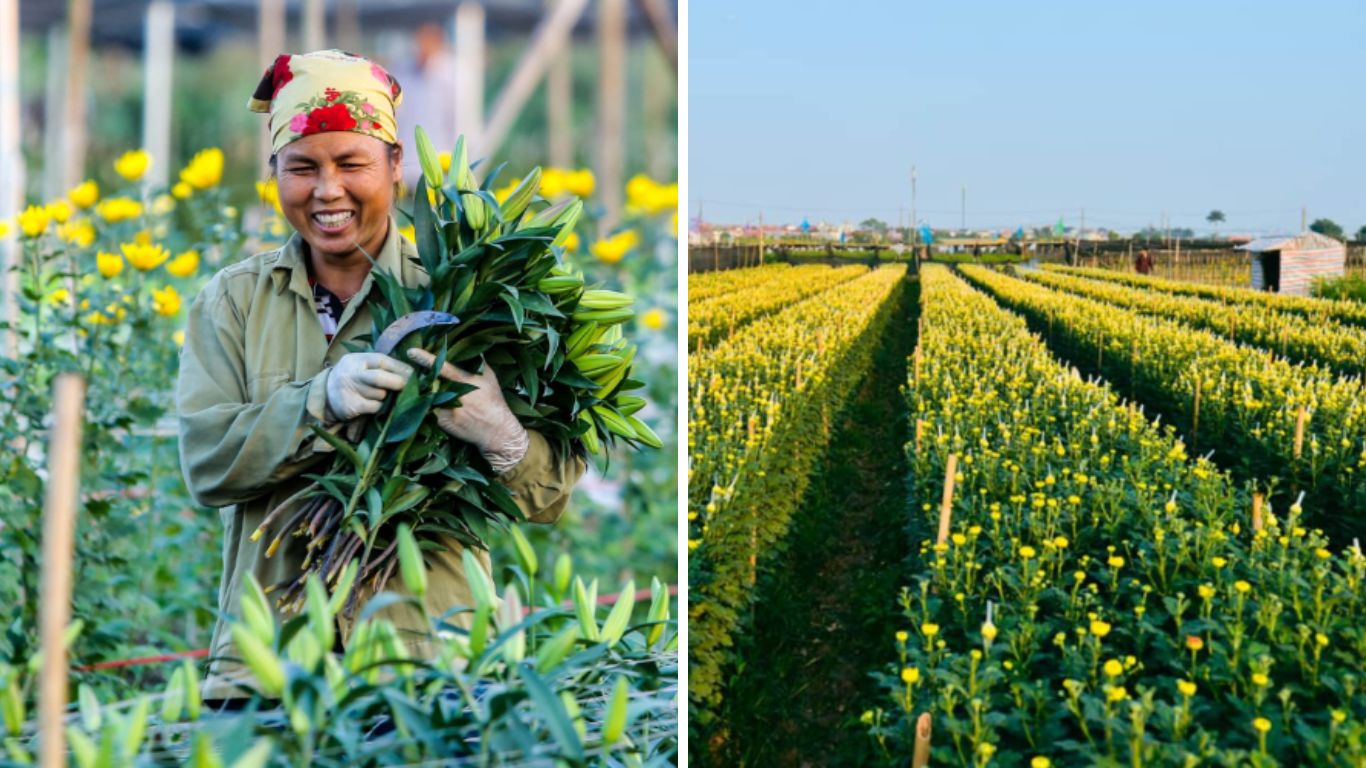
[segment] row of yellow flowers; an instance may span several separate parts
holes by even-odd
[[[738,291],[755,289],[767,281],[784,279],[788,265],[784,262],[778,262],[750,269],[724,270],[698,273],[689,276],[687,301],[691,307],[702,301]]]
[[[823,265],[796,266],[780,273],[782,279],[761,282],[752,290],[738,291],[689,304],[688,345],[690,351],[710,345],[757,318],[792,304],[806,297],[823,292],[865,273],[865,268],[858,266],[846,266],[833,269]]]
[[[948,537],[922,540],[916,580],[900,596],[906,624],[890,634],[898,661],[881,679],[887,695],[862,717],[889,760],[906,759],[913,749],[915,718],[929,710],[933,721],[933,764],[988,765],[1000,755],[1011,765],[1328,764],[1355,764],[1366,756],[1366,695],[1357,676],[1366,663],[1366,638],[1360,631],[1366,609],[1366,559],[1357,546],[1334,548],[1321,531],[1307,529],[1299,504],[1265,513],[1260,529],[1251,523],[1249,494],[1206,460],[1189,460],[1183,442],[1106,389],[1058,363],[1020,319],[933,264],[922,275],[923,334],[906,390],[917,439],[907,446],[919,509],[913,527],[930,535],[937,530],[948,454],[958,455]]]

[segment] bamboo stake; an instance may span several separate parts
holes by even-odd
[[[40,757],[43,768],[56,768],[65,764],[66,748],[64,726],[68,673],[64,636],[70,619],[74,528],[79,488],[80,450],[85,382],[78,374],[61,374],[54,384],[54,419],[49,448],[49,476],[44,510],[40,616],[40,635],[42,658],[39,693]]]
[[[1305,406],[1301,405],[1298,410],[1296,419],[1293,452],[1293,457],[1297,460],[1301,457],[1307,413]]]
[[[921,714],[916,723],[915,736],[912,764],[912,768],[924,768],[929,765],[931,729],[931,715],[927,712]]]
[[[1192,449],[1196,444],[1198,433],[1199,418],[1201,397],[1201,378],[1197,375],[1195,382],[1192,434]]]
[[[922,442],[925,423],[923,419],[917,418],[915,422],[915,448],[917,455],[920,454]]]
[[[944,544],[948,539],[951,521],[951,510],[956,479],[956,471],[958,458],[956,453],[951,453],[947,461],[943,494],[941,502],[937,540],[936,544]]]
[[[1262,516],[1262,509],[1264,501],[1264,493],[1257,492],[1253,494],[1252,523],[1254,533],[1261,530],[1263,525]]]
[[[917,345],[914,351],[914,361],[913,365],[914,371],[914,383],[918,386],[920,382],[921,374],[921,349],[920,345]]]

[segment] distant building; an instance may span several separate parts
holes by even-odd
[[[1307,231],[1295,236],[1272,236],[1255,239],[1236,248],[1248,252],[1251,258],[1252,275],[1251,288],[1292,295],[1308,296],[1315,277],[1342,277],[1345,271],[1346,249],[1342,242],[1318,233]]]

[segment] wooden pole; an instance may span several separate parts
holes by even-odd
[[[49,28],[46,38],[46,91],[43,107],[43,117],[45,128],[43,139],[44,156],[41,164],[42,174],[42,194],[45,199],[55,199],[63,195],[67,189],[62,186],[66,178],[64,167],[64,143],[66,139],[63,113],[66,103],[65,94],[68,63],[68,27],[63,23],[58,23]]]
[[[64,767],[66,759],[64,723],[68,668],[64,639],[71,610],[73,540],[79,490],[82,418],[85,384],[78,374],[62,374],[54,381],[54,418],[49,447],[49,474],[44,508],[40,616],[40,637],[42,657],[39,686],[40,760],[44,768]]]
[[[485,37],[486,19],[483,4],[473,0],[466,0],[458,5],[455,16],[455,122],[457,134],[464,134],[472,158],[492,156],[495,149],[486,144],[483,108],[485,81]]]
[[[551,11],[539,24],[526,51],[493,103],[488,120],[483,127],[484,156],[492,156],[506,137],[522,107],[533,92],[542,75],[565,46],[574,25],[583,13],[588,0],[559,0]],[[604,183],[600,179],[598,187]],[[567,88],[564,96],[568,98]]]
[[[938,531],[936,544],[945,544],[949,535],[951,520],[952,504],[956,479],[956,471],[958,458],[956,453],[951,453],[948,458],[945,475],[944,487],[940,510]]]
[[[23,205],[25,170],[21,146],[20,95],[19,20],[18,2],[0,2],[0,220],[12,221]],[[18,273],[14,268],[22,253],[17,236],[0,239],[0,309],[7,324],[0,353],[12,359],[18,357],[18,338],[13,329],[17,324]]]
[[[914,360],[913,364],[914,376],[914,383],[918,386],[920,382],[921,374],[921,360],[922,356],[921,351],[921,345],[918,343],[914,350]]]
[[[1303,441],[1307,415],[1307,411],[1305,406],[1301,405],[1298,410],[1296,418],[1294,438],[1293,454],[1293,458],[1297,460],[1301,457],[1303,445]]]
[[[917,418],[915,422],[915,447],[917,455],[920,453],[921,449],[925,424],[924,420]]]
[[[1262,509],[1264,501],[1264,493],[1257,492],[1253,494],[1252,519],[1252,525],[1254,533],[1261,530],[1263,525],[1262,516]]]
[[[571,167],[575,162],[572,141],[572,124],[573,118],[571,56],[572,40],[566,32],[566,41],[552,57],[546,73],[548,141],[549,159],[551,166],[563,168]],[[547,0],[547,13],[551,14],[556,7],[566,0]]]
[[[598,19],[599,62],[598,119],[597,129],[598,139],[596,158],[598,183],[606,213],[600,220],[600,227],[604,232],[613,228],[620,218],[623,201],[623,180],[626,94],[625,89],[626,27],[625,0],[599,0]]]
[[[324,0],[303,0],[303,47],[306,53],[320,50],[326,48],[326,15]]]
[[[147,7],[145,17],[143,131],[142,146],[154,159],[144,179],[147,185],[153,187],[165,187],[170,177],[171,155],[171,122],[172,80],[175,40],[175,8],[170,0],[152,0]]]
[[[60,189],[68,189],[78,184],[84,175],[84,164],[87,145],[86,72],[88,67],[91,20],[91,0],[68,0],[69,41],[63,129],[64,133],[63,178]],[[162,158],[157,158],[161,163],[166,161]]]
[[[658,44],[676,75],[678,71],[678,50],[677,33],[672,16],[665,3],[661,0],[637,0],[637,4],[641,9],[647,20]]]
[[[921,714],[917,720],[915,731],[915,737],[912,761],[912,768],[925,768],[929,765],[931,733],[931,715],[927,712]]]
[[[258,28],[257,41],[259,66],[263,69],[272,64],[276,56],[285,52],[285,44],[287,19],[285,11],[284,0],[261,0],[258,9]],[[258,135],[258,158],[264,159],[273,154],[271,133],[265,120],[261,120]]]

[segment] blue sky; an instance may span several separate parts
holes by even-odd
[[[898,219],[898,206],[910,207],[910,167],[916,165],[919,218],[934,226],[958,226],[961,189],[967,185],[967,225],[999,228],[1051,224],[1061,215],[1073,227],[1085,207],[1087,226],[1135,229],[1158,223],[1164,210],[1172,225],[1206,229],[1205,216],[1214,207],[1226,213],[1225,232],[1288,232],[1298,229],[1302,204],[1313,218],[1330,217],[1351,232],[1366,224],[1366,4],[1358,2],[907,2],[776,0],[693,0],[689,5],[689,216],[695,216],[702,200],[708,221],[768,221]]]

